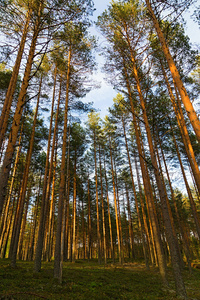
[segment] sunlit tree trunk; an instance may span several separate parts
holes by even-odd
[[[124,66],[125,75],[126,77],[126,81],[131,109],[132,114],[133,118],[133,123],[135,131],[136,137],[136,141],[138,149],[141,169],[144,186],[145,196],[150,218],[150,220],[152,227],[153,238],[155,242],[157,256],[160,273],[162,277],[163,282],[167,287],[168,285],[166,267],[164,255],[162,245],[160,231],[158,225],[157,217],[156,216],[153,207],[153,198],[150,183],[148,171],[145,166],[144,161],[143,153],[141,143],[139,131],[136,118],[135,111],[132,99],[131,89],[126,68],[126,66]]]
[[[110,211],[110,207],[108,191],[108,184],[106,168],[105,155],[105,150],[104,152],[104,172],[105,176],[106,190],[107,203],[108,209],[108,219],[109,223],[110,239],[111,255],[111,256],[113,260],[113,263],[115,259],[114,254],[113,238],[112,229],[111,216]]]
[[[182,173],[184,180],[188,195],[191,207],[192,212],[194,219],[197,231],[198,237],[200,240],[200,220],[197,212],[196,205],[193,198],[189,185],[187,179],[184,168],[182,162],[180,154],[176,140],[174,134],[172,126],[171,128],[173,135],[173,139],[176,150],[178,157]]]
[[[113,159],[114,165],[113,163],[114,169],[114,176],[115,182],[116,196],[118,212],[119,226],[120,242],[121,248],[122,264],[124,263],[124,251],[123,236],[122,227],[121,218],[120,205],[119,198],[118,181],[116,166],[116,156],[114,155]]]
[[[87,183],[88,193],[88,252],[87,257],[88,255],[88,260],[92,258],[91,251],[91,244],[92,240],[91,231],[92,227],[91,229],[91,202],[90,193],[90,189],[89,174],[88,175]]]
[[[75,263],[76,255],[77,246],[76,239],[76,196],[77,190],[76,192],[77,187],[76,176],[76,149],[75,149],[74,166],[73,184],[73,238],[72,255],[72,262]],[[77,230],[78,232],[78,229]]]
[[[27,220],[27,216],[29,205],[31,193],[31,183],[27,193],[27,197],[25,205],[24,214],[21,227],[20,239],[19,242],[18,251],[17,255],[19,260],[22,260],[23,254],[23,246],[25,231],[26,224]]]
[[[25,201],[26,191],[28,180],[29,169],[30,167],[32,154],[34,142],[35,132],[37,120],[39,105],[41,91],[42,83],[42,76],[41,76],[38,94],[36,108],[35,112],[33,125],[29,144],[29,148],[27,153],[25,167],[24,171],[22,184],[20,193],[20,197],[18,206],[17,211],[17,219],[16,230],[14,238],[13,249],[11,249],[12,253],[11,258],[11,266],[14,267],[16,266],[16,258],[18,246],[20,232],[22,217],[24,206]]]
[[[161,44],[163,52],[168,63],[169,68],[171,72],[173,79],[177,87],[188,116],[195,132],[198,140],[200,143],[200,122],[198,117],[194,109],[186,90],[184,86],[179,73],[177,69],[173,59],[171,55],[164,36],[159,25],[159,23],[153,11],[150,0],[145,0],[148,9],[151,17],[153,21],[156,32]]]
[[[4,139],[5,132],[6,132],[9,115],[11,106],[12,105],[13,95],[15,91],[21,62],[24,51],[25,44],[30,21],[32,13],[32,9],[31,6],[27,13],[26,20],[23,31],[19,48],[12,74],[9,84],[1,114],[0,121],[0,149],[2,148],[2,144]]]
[[[49,129],[48,142],[46,156],[45,168],[45,172],[43,182],[43,189],[41,203],[39,226],[37,238],[36,250],[34,264],[34,272],[39,272],[41,269],[41,264],[42,254],[44,235],[46,216],[46,210],[47,206],[46,199],[46,194],[47,184],[49,165],[49,160],[51,141],[51,136],[53,119],[54,107],[55,96],[56,78],[56,71],[57,69],[55,67],[54,82],[54,87],[52,103],[51,110],[51,115]]]
[[[133,74],[140,101],[144,123],[146,131],[147,137],[150,153],[151,160],[153,167],[157,185],[161,202],[161,205],[164,222],[167,238],[169,245],[172,262],[172,266],[174,271],[175,282],[177,294],[183,296],[181,297],[187,298],[185,287],[182,276],[180,263],[179,256],[176,246],[176,240],[173,234],[173,231],[166,199],[166,196],[164,192],[164,189],[160,175],[154,149],[150,128],[147,115],[145,103],[143,96],[139,79],[138,72],[134,55],[130,43],[129,38],[127,33],[127,38],[129,46],[131,57]]]
[[[16,200],[17,197],[15,196],[14,195],[11,208],[9,209],[8,216],[8,220],[7,220],[5,233],[1,243],[0,250],[0,254],[1,258],[5,258],[8,244],[9,236],[10,236],[10,232],[12,232],[12,225],[14,222],[14,214],[15,206],[17,201]]]
[[[54,197],[55,193],[56,173],[57,159],[56,161],[57,151],[55,151],[54,156],[53,170],[52,181],[51,193],[50,200],[49,220],[48,225],[48,236],[46,250],[46,260],[49,261],[51,260],[51,250],[52,244],[51,246],[53,235],[53,225],[54,215],[55,201]],[[57,148],[57,140],[56,142],[56,150]]]
[[[18,132],[20,125],[22,115],[25,102],[25,98],[30,78],[30,74],[34,57],[35,50],[38,36],[40,28],[40,17],[42,10],[42,2],[39,8],[38,15],[34,29],[34,31],[30,48],[23,79],[21,89],[20,91],[16,108],[10,133],[7,148],[5,154],[3,163],[0,174],[1,189],[0,190],[0,217],[1,215],[5,198],[9,175],[14,152],[17,139]]]
[[[71,174],[70,169],[70,127],[69,125],[68,140],[68,144],[67,169],[66,187],[66,208],[65,221],[64,219],[65,225],[65,229],[64,236],[65,234],[64,243],[64,255],[63,259],[65,262],[68,258],[68,249],[69,227],[69,212],[70,208],[69,206],[70,188],[70,178]]]
[[[0,236],[1,234],[0,241],[0,247],[1,249],[2,242],[4,238],[4,233],[5,235],[7,225],[8,217],[8,213],[10,205],[12,193],[15,177],[16,172],[17,168],[17,165],[19,160],[21,148],[21,143],[22,135],[23,125],[22,123],[20,136],[19,138],[17,151],[13,168],[11,183],[10,184],[8,198],[6,202],[1,220],[1,229]]]
[[[185,147],[186,153],[193,173],[198,190],[199,194],[200,192],[200,173],[199,169],[194,153],[193,149],[188,132],[186,124],[184,119],[183,112],[181,107],[179,98],[178,94],[176,90],[176,85],[175,87],[177,102],[171,88],[167,75],[163,66],[162,61],[160,61],[160,63],[165,80],[168,90],[169,95],[176,115],[177,121],[182,138],[183,143]]]
[[[148,226],[147,219],[145,211],[145,205],[144,205],[142,189],[140,179],[139,172],[137,164],[136,154],[134,150],[134,154],[135,166],[137,178],[139,190],[139,192],[140,198],[139,196],[141,208],[142,214],[142,218],[144,225],[144,229],[147,240],[148,245],[152,264],[158,264],[157,261],[157,256],[154,238],[153,235],[154,237],[152,226],[149,210],[148,204],[145,193],[144,195],[146,200],[148,213],[149,217],[149,227]],[[149,228],[150,226],[150,231],[149,233]]]

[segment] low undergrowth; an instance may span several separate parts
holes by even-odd
[[[53,279],[53,262],[49,263],[43,263],[41,272],[37,274],[33,274],[33,262],[25,262],[21,261],[17,263],[15,270],[10,267],[9,260],[0,260],[0,299],[58,299],[76,299],[105,300],[109,299],[146,300],[165,300],[178,299],[175,294],[173,278],[171,268],[168,269],[170,284],[170,290],[163,289],[161,279],[157,268],[151,268],[147,272],[143,264],[131,263],[127,263],[122,267],[117,264],[116,265],[108,264],[108,266],[98,265],[96,261],[88,262],[80,261],[74,264],[68,262],[64,262],[63,267],[63,280],[61,285]],[[192,276],[186,269],[183,273],[185,283],[189,299],[200,300],[200,270],[194,268]]]

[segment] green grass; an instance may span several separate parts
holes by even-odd
[[[142,264],[127,264],[123,267],[116,265],[100,266],[95,262],[78,262],[74,264],[70,263],[64,263],[63,268],[63,279],[62,284],[57,283],[53,278],[53,263],[43,263],[41,272],[38,274],[33,274],[33,263],[19,261],[15,269],[11,268],[8,260],[0,260],[0,299],[72,299],[105,300],[109,299],[146,300],[166,300],[177,299],[175,295],[173,277],[169,268],[170,288],[169,292],[163,289],[159,273],[156,268],[152,268],[147,272]],[[184,269],[184,278],[189,299],[200,299],[200,270],[193,269],[193,276],[189,275],[188,271]]]

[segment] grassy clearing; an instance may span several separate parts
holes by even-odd
[[[64,263],[63,268],[63,280],[62,284],[58,284],[53,278],[53,262],[49,263],[43,263],[42,271],[38,274],[33,274],[33,262],[18,262],[16,270],[11,268],[8,260],[0,260],[0,299],[74,299],[105,300],[109,299],[146,300],[166,300],[177,299],[174,290],[174,283],[171,278],[173,277],[169,268],[170,287],[170,291],[165,291],[162,287],[161,280],[157,269],[153,267],[150,271],[146,271],[143,265],[137,264],[126,264],[123,268],[116,265],[100,266],[95,262],[78,262],[74,264],[70,263]],[[194,269],[193,276],[189,275],[187,269],[183,272],[189,299],[200,299],[200,270]]]

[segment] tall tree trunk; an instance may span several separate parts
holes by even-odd
[[[62,81],[60,81],[59,95],[58,98],[56,114],[54,126],[53,140],[52,143],[51,156],[49,168],[48,173],[48,177],[45,194],[46,212],[46,228],[48,228],[50,229],[51,227],[52,226],[48,227],[48,223],[50,222],[50,217],[52,217],[52,210],[54,202],[54,198],[51,198],[51,201],[49,201],[51,188],[52,176],[55,172],[56,165],[55,148],[57,143],[56,136],[57,138],[58,121],[60,104],[61,96],[61,87]],[[46,249],[47,238],[47,234],[46,237],[44,245],[44,249]],[[49,257],[48,253],[46,253],[47,255],[46,260],[48,256]],[[55,181],[54,184],[52,187],[52,190],[55,184]],[[54,158],[55,156],[55,160]],[[52,171],[53,169],[53,173]]]
[[[166,198],[162,181],[160,176],[157,162],[154,149],[150,128],[147,115],[145,103],[143,96],[139,79],[138,72],[134,55],[129,39],[128,32],[127,34],[127,38],[129,46],[131,57],[133,74],[140,101],[140,106],[141,104],[143,118],[149,146],[151,160],[153,167],[157,185],[161,202],[161,206],[167,238],[170,250],[171,257],[172,261],[172,265],[174,273],[175,282],[177,294],[181,296],[186,299],[187,297],[186,291],[181,272],[181,268],[179,258],[179,254],[176,247],[176,241],[174,236],[168,208]]]
[[[46,199],[46,194],[47,184],[49,165],[49,159],[51,143],[51,136],[53,119],[54,109],[55,94],[56,80],[56,76],[57,68],[55,68],[54,83],[54,88],[52,101],[51,114],[49,129],[48,141],[46,157],[45,168],[45,172],[43,182],[43,189],[41,203],[40,216],[38,233],[37,240],[35,257],[34,264],[34,272],[39,272],[41,269],[41,264],[42,254],[44,235],[46,216],[46,210],[47,206]]]
[[[124,134],[125,141],[127,153],[128,158],[129,166],[131,177],[133,191],[134,195],[135,203],[138,219],[139,227],[143,245],[143,248],[145,260],[146,268],[149,269],[148,257],[146,249],[145,241],[144,236],[144,230],[142,224],[140,215],[139,208],[135,186],[133,175],[132,166],[129,151],[127,139],[125,125],[123,115],[122,118],[122,122]],[[132,226],[132,224],[130,212],[130,207],[128,193],[127,196],[127,202],[129,214],[129,226]],[[132,252],[133,250],[133,243],[132,245]],[[126,187],[126,193],[128,192]],[[131,229],[131,233],[132,231],[132,227]]]
[[[177,234],[176,232],[173,218],[171,208],[168,197],[166,188],[164,179],[163,172],[161,164],[160,157],[158,150],[156,139],[154,137],[155,153],[156,151],[159,166],[160,174],[163,184],[164,191],[166,196],[166,200],[169,213],[170,220],[172,225],[172,229],[174,237],[175,243],[176,241],[175,247],[176,245],[178,256],[179,254],[179,259],[181,267],[184,268],[184,265],[183,260],[181,254],[180,247],[178,241]]]
[[[104,170],[106,186],[106,194],[107,198],[108,214],[109,227],[110,235],[110,240],[111,252],[111,256],[114,263],[115,258],[114,251],[113,239],[112,228],[111,218],[110,209],[109,197],[108,192],[108,183],[106,170],[105,153],[105,149],[104,152]]]
[[[179,97],[175,86],[176,97],[177,99],[177,104],[175,98],[166,73],[161,60],[160,59],[160,63],[162,70],[168,90],[169,95],[176,115],[177,121],[182,138],[183,143],[185,147],[186,153],[193,173],[198,190],[199,194],[200,192],[200,173],[193,149],[188,132],[183,113],[180,103]]]
[[[17,151],[13,168],[12,177],[9,190],[8,198],[6,202],[1,220],[1,226],[0,237],[1,235],[0,242],[0,249],[2,244],[3,239],[6,229],[8,217],[8,212],[11,200],[12,193],[15,177],[16,172],[17,168],[17,165],[19,160],[21,148],[21,141],[22,135],[23,125],[22,123],[20,136],[19,138],[18,147]]]
[[[101,153],[100,144],[99,145],[99,161],[100,175],[101,191],[102,210],[102,215],[103,231],[103,237],[104,253],[104,262],[106,266],[107,263],[107,258],[106,241],[106,237],[105,220],[105,212],[104,207],[103,190],[102,173],[101,157]]]
[[[150,0],[145,0],[148,9],[151,17],[153,21],[156,32],[161,44],[162,49],[166,59],[174,81],[177,87],[183,103],[185,107],[188,116],[195,132],[198,140],[200,144],[200,122],[191,102],[186,90],[180,77],[180,75],[177,69],[173,59],[171,55],[164,36],[159,25],[159,23],[153,11]]]
[[[63,210],[63,206],[65,191],[65,162],[66,156],[67,136],[67,132],[68,110],[69,91],[70,81],[70,75],[71,57],[72,53],[71,52],[71,47],[70,47],[68,55],[68,66],[67,70],[66,87],[65,109],[64,112],[64,125],[63,136],[62,157],[61,161],[60,180],[59,192],[58,213],[58,219],[57,223],[56,240],[55,251],[54,272],[54,278],[60,279],[58,280],[61,281],[62,274],[61,249],[61,234],[62,230]]]
[[[189,269],[190,273],[192,273],[191,264],[191,258],[190,247],[188,242],[187,231],[184,222],[181,220],[178,208],[176,204],[176,202],[174,192],[172,186],[171,181],[168,170],[166,162],[164,153],[162,147],[161,141],[158,134],[158,139],[160,147],[163,160],[165,167],[166,172],[169,185],[170,188],[171,196],[175,210],[179,228],[182,236],[183,242],[183,244]]]
[[[26,200],[24,214],[23,219],[21,227],[20,240],[19,239],[18,254],[18,259],[21,260],[22,260],[23,254],[23,245],[25,232],[27,217],[28,209],[30,200],[31,192],[31,183],[27,193],[27,198]]]
[[[114,171],[113,164],[112,149],[111,142],[111,138],[109,138],[110,157],[111,165],[112,178],[113,188],[114,203],[115,211],[116,223],[118,246],[119,263],[122,264],[122,260],[121,243],[120,233],[119,224],[118,213],[117,202],[116,191],[115,184]]]
[[[41,183],[42,177],[42,173],[41,171],[40,176],[38,190],[38,192],[36,198],[34,207],[33,220],[32,230],[31,237],[29,253],[29,260],[33,260],[35,244],[36,228],[37,224],[38,210],[40,197]]]
[[[68,243],[69,231],[69,211],[70,207],[69,206],[70,188],[70,127],[69,125],[68,142],[68,146],[67,163],[67,170],[66,187],[66,213],[64,223],[65,221],[65,229],[64,250],[64,258],[63,256],[64,261],[67,261],[68,255]]]
[[[182,173],[184,180],[188,195],[191,207],[192,212],[194,219],[197,231],[198,237],[200,240],[200,222],[196,207],[196,205],[193,198],[189,185],[187,179],[184,168],[182,162],[180,154],[176,140],[174,134],[172,126],[171,128],[173,136],[173,139],[175,146],[179,161]]]
[[[134,150],[134,156],[136,172],[139,190],[141,210],[142,212],[142,218],[144,225],[144,229],[147,240],[148,245],[151,259],[152,264],[154,265],[154,264],[158,265],[156,249],[155,244],[153,231],[150,213],[149,210],[148,202],[147,201],[146,194],[144,194],[146,201],[147,205],[147,209],[149,217],[149,227],[148,226],[146,214],[145,209],[145,205],[144,205],[142,189],[140,179],[139,172],[137,164],[136,154]],[[150,226],[150,231],[149,233],[149,228]]]
[[[18,182],[18,188],[19,186],[17,193],[17,200],[15,205],[15,209],[14,216],[11,228],[10,227],[11,236],[9,248],[9,258],[11,258],[12,251],[14,246],[13,244],[14,242],[14,238],[16,234],[17,220],[19,205],[20,194],[23,178],[23,172],[21,172]]]
[[[53,236],[53,227],[55,205],[54,197],[55,193],[56,174],[56,164],[57,166],[56,153],[58,151],[55,151],[55,156],[54,161],[53,172],[52,185],[51,189],[50,206],[49,216],[48,233],[48,237],[46,249],[46,259],[48,262],[50,261],[52,256],[52,252],[51,249],[53,245],[51,245]]]
[[[86,256],[85,255],[85,248],[86,244],[85,235],[85,224],[84,211],[83,196],[81,200],[82,208],[81,206],[82,214],[82,236],[83,252],[83,256],[82,256],[85,261]]]
[[[11,266],[14,267],[16,266],[16,258],[18,246],[20,232],[22,217],[24,206],[25,201],[26,191],[28,180],[28,175],[31,161],[32,153],[34,142],[35,132],[37,120],[39,105],[41,91],[42,83],[42,76],[41,76],[37,101],[32,130],[29,146],[29,147],[26,158],[25,170],[24,171],[22,184],[20,193],[19,206],[18,214],[17,219],[16,232],[15,234],[13,247],[12,251],[11,262]]]
[[[76,241],[76,197],[77,187],[76,170],[76,150],[75,150],[74,167],[74,174],[73,179],[74,177],[73,184],[73,239],[72,256],[72,262],[75,263],[76,255],[77,246]],[[78,233],[78,228],[77,231]]]
[[[91,223],[91,203],[90,192],[90,188],[89,173],[88,174],[88,180],[87,178],[88,184],[88,252],[87,257],[88,255],[88,260],[92,258],[91,255],[91,245],[92,241],[91,228],[92,230]]]
[[[128,227],[130,246],[132,260],[133,259],[135,258],[134,245],[134,239],[133,230],[132,219],[130,205],[129,193],[127,183],[125,179],[125,190],[127,203],[128,217]],[[138,221],[140,234],[142,239],[144,254],[146,267],[148,268],[148,260],[146,254],[145,244],[142,229],[142,227],[140,215],[139,213]],[[138,216],[138,209],[139,209],[137,204],[136,210]],[[124,213],[125,215],[125,210]],[[124,206],[125,208],[125,205]]]
[[[12,223],[14,222],[13,218],[15,205],[16,203],[16,196],[14,196],[12,203],[12,205],[9,211],[8,215],[8,219],[7,221],[5,233],[0,246],[0,256],[1,258],[5,258],[6,253],[7,249],[8,242],[10,233],[12,228]]]
[[[97,232],[98,254],[98,263],[101,264],[101,237],[100,232],[99,215],[99,209],[98,192],[98,185],[97,170],[97,166],[96,149],[96,135],[94,130],[94,152],[95,168],[95,179],[96,195],[96,205],[97,221]]]
[[[122,228],[121,217],[120,206],[119,197],[118,180],[116,166],[116,158],[115,154],[113,158],[114,166],[114,174],[115,172],[114,176],[115,180],[116,194],[117,203],[118,211],[119,225],[120,239],[122,258],[122,263],[124,263],[124,252],[123,235]]]
[[[154,241],[155,241],[156,251],[160,273],[164,284],[168,286],[166,267],[164,255],[162,245],[160,231],[158,225],[158,221],[153,208],[153,198],[150,183],[149,175],[144,163],[144,157],[142,149],[139,131],[136,118],[135,111],[132,99],[131,89],[126,69],[126,65],[124,65],[124,69],[126,78],[126,81],[131,109],[133,118],[133,122],[136,136],[136,141],[138,149],[139,155],[140,163],[142,174],[147,205],[151,222]]]
[[[0,149],[2,148],[2,144],[4,139],[5,132],[6,132],[9,115],[11,106],[12,105],[13,95],[15,91],[21,62],[24,50],[27,34],[29,27],[30,20],[32,15],[32,9],[31,6],[27,13],[26,20],[23,31],[19,48],[12,74],[9,84],[1,114],[0,121]]]
[[[41,2],[35,26],[31,44],[27,61],[26,67],[22,84],[18,99],[18,100],[15,112],[11,129],[8,142],[7,148],[5,154],[3,163],[0,174],[1,189],[0,190],[0,217],[2,212],[2,211],[6,195],[6,191],[9,177],[10,170],[16,143],[17,139],[18,132],[25,102],[25,98],[29,82],[31,69],[34,57],[35,50],[38,36],[40,28],[40,17],[42,10],[43,6]]]

